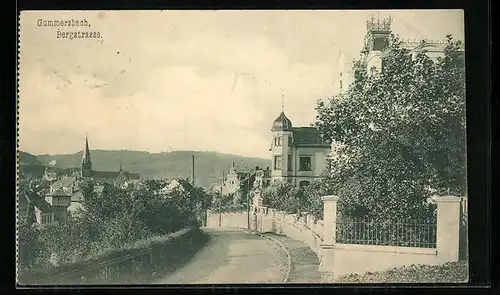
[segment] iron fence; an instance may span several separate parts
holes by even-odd
[[[343,220],[337,222],[336,227],[336,242],[344,244],[379,245],[386,246],[414,247],[427,248],[436,248],[436,233],[437,229],[435,216],[434,218],[415,220],[416,219],[402,220],[388,220],[384,222],[378,222],[372,219],[366,218]]]

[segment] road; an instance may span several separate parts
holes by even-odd
[[[185,265],[171,274],[154,282],[156,284],[234,284],[257,283],[282,283],[288,269],[288,259],[285,251],[280,246],[273,242],[257,235],[250,234],[242,230],[223,228],[221,229],[203,229],[209,235],[210,239],[206,246],[202,249]]]

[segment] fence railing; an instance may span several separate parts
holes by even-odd
[[[437,226],[435,218],[419,220],[389,220],[385,222],[376,222],[371,219],[364,218],[360,219],[342,220],[336,222],[336,242],[344,244],[379,245],[386,246],[415,247],[426,248],[436,248],[436,238]]]

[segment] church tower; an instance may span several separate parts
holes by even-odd
[[[271,130],[273,139],[272,138],[271,149],[272,163],[271,178],[274,180],[292,180],[287,177],[293,175],[293,162],[292,145],[293,141],[292,134],[292,123],[286,116],[284,112],[283,95],[282,96],[282,109],[281,113],[275,121],[273,122]]]
[[[86,135],[85,142],[85,148],[83,154],[81,165],[81,176],[84,177],[91,177],[92,175],[92,165],[90,153],[87,136]]]
[[[375,67],[379,72],[382,68],[382,54],[390,45],[391,25],[392,19],[390,16],[382,20],[378,14],[376,19],[374,15],[372,15],[371,18],[366,21],[366,28],[367,32],[365,37],[363,50],[361,52],[367,66],[368,71]]]

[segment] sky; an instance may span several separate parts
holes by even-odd
[[[82,151],[87,133],[91,149],[137,150],[155,152],[182,150],[215,151],[245,156],[268,157],[272,123],[281,112],[282,96],[285,112],[295,126],[308,126],[314,122],[316,101],[334,95],[340,51],[350,58],[358,57],[365,33],[365,22],[371,14],[393,17],[392,32],[404,38],[444,39],[446,34],[451,34],[457,39],[464,40],[463,12],[459,10],[397,11],[330,11],[326,10],[266,11],[208,11],[22,11],[20,18],[18,118],[19,124],[19,149],[34,154],[68,154]],[[87,20],[91,27],[38,27],[39,20]],[[100,33],[100,39],[79,39],[57,38],[58,32],[83,31]]]

